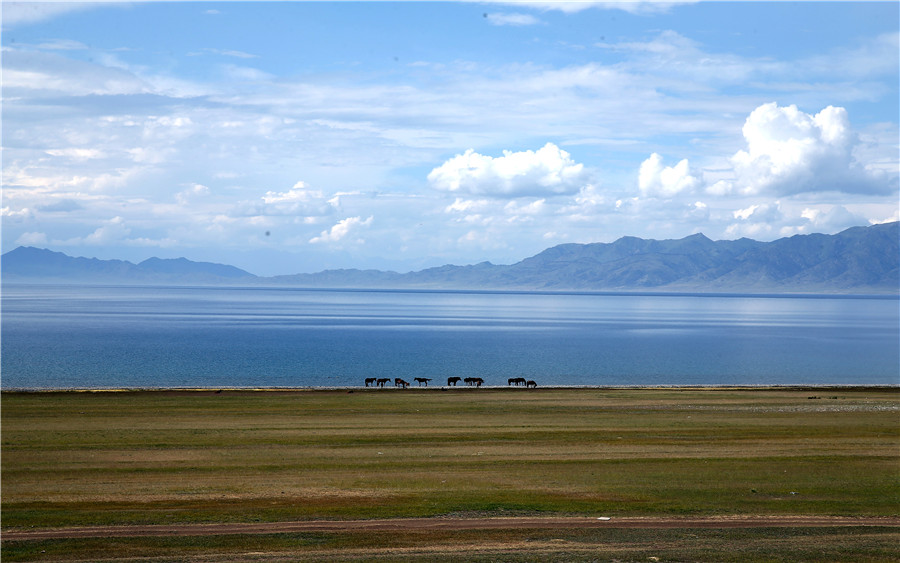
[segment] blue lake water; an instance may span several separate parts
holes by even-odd
[[[900,301],[896,298],[849,298],[495,293],[467,292],[308,290],[265,288],[108,287],[34,286],[3,284],[2,303],[2,388],[241,387],[318,387],[362,385],[365,377],[432,377],[437,385],[450,376],[481,376],[487,385],[504,385],[509,377],[533,378],[540,385],[661,385],[900,384]]]

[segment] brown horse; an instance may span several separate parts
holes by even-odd
[[[399,387],[404,388],[408,387],[409,383],[406,381],[400,378],[395,378],[394,382],[395,386]]]
[[[516,377],[518,378],[512,378],[508,379],[508,385],[513,385],[517,386],[526,384],[526,379],[521,377]]]
[[[526,383],[526,388],[536,388],[537,385],[535,381],[533,380],[528,380]]]
[[[456,384],[462,379],[459,377],[449,377],[448,380],[447,385],[450,386],[456,386]]]
[[[372,377],[373,378],[366,378],[365,381],[365,386],[368,387],[369,387],[371,383],[374,386],[376,383],[376,378]]]
[[[432,380],[433,379],[429,378],[415,377],[414,380],[421,386],[422,382],[423,383],[427,386],[428,386],[428,382]]]
[[[468,377],[463,380],[467,385],[472,386],[480,387],[484,382],[483,378],[477,377]]]
[[[391,380],[388,378],[381,378],[377,379],[376,384],[380,387],[385,387],[383,386]]]

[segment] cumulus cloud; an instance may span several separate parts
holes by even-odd
[[[48,244],[48,238],[46,234],[42,232],[26,232],[17,238],[16,244],[20,246],[44,246]]]
[[[726,228],[725,234],[732,237],[743,236],[754,238],[770,238],[822,232],[827,233],[835,233],[850,227],[862,225],[868,223],[864,217],[852,212],[842,205],[825,204],[805,207],[800,209],[784,205],[780,200],[752,205],[732,212],[732,216],[735,221]]]
[[[797,232],[803,233],[814,232],[822,232],[831,233],[841,231],[850,227],[862,225],[867,222],[865,218],[857,214],[850,211],[842,205],[835,205],[824,208],[805,208],[801,213],[801,218],[806,221]]]
[[[504,151],[503,156],[493,157],[480,154],[471,149],[450,159],[429,173],[428,180],[433,188],[442,191],[492,196],[528,196],[553,195],[577,193],[587,179],[587,174],[582,164],[574,162],[569,154],[552,143],[548,143],[537,151],[530,150],[519,152]]]
[[[654,153],[640,165],[638,182],[640,191],[644,196],[669,198],[684,192],[690,193],[702,184],[699,175],[691,170],[688,160],[683,159],[673,167],[664,166],[662,158],[659,154]]]
[[[329,201],[321,191],[312,189],[303,181],[299,181],[286,192],[268,191],[261,197],[261,201],[245,202],[238,205],[238,214],[244,216],[289,216],[316,217],[329,215],[337,204],[337,200]]]
[[[883,172],[867,169],[854,157],[854,149],[860,142],[851,129],[847,112],[844,108],[829,106],[812,116],[794,106],[780,107],[774,102],[757,107],[748,117],[742,131],[748,147],[736,153],[731,160],[734,167],[735,180],[732,184],[720,183],[710,188],[713,193],[736,192],[747,195],[762,194],[789,195],[807,192],[835,191],[847,193],[887,194],[892,190],[891,182]]]
[[[336,242],[344,240],[351,232],[363,227],[367,227],[371,225],[373,221],[373,215],[364,220],[357,216],[344,219],[340,221],[328,230],[324,231],[318,236],[309,240],[311,244]],[[365,242],[361,239],[356,239],[357,243]]]

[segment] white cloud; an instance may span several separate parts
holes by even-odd
[[[614,0],[600,1],[586,0],[582,1],[522,0],[502,0],[495,3],[524,7],[528,7],[545,11],[556,10],[566,13],[575,13],[592,8],[609,9],[617,9],[636,14],[652,14],[665,12],[675,6],[693,3],[699,0],[681,0],[667,1],[645,0]]]
[[[808,192],[836,191],[847,193],[888,193],[892,190],[891,181],[882,171],[868,169],[855,159],[854,150],[859,141],[851,129],[845,108],[829,106],[815,115],[806,114],[794,106],[780,107],[775,103],[768,103],[758,107],[749,115],[743,127],[743,135],[747,143],[747,148],[736,153],[731,160],[734,166],[735,178],[732,188],[737,192],[748,195],[761,194],[787,195]],[[720,185],[715,191],[725,192]]]
[[[774,203],[756,204],[743,209],[737,210],[733,212],[734,218],[744,221],[757,222],[776,222],[782,218],[779,201]]]
[[[74,160],[81,161],[104,158],[107,156],[104,152],[97,149],[79,148],[71,147],[73,148],[59,149],[49,149],[44,152],[52,156],[68,158]]]
[[[644,196],[670,198],[684,192],[689,193],[694,191],[701,183],[700,177],[691,170],[688,160],[684,159],[673,167],[667,167],[663,165],[662,158],[659,154],[654,153],[641,164],[638,177],[639,189]]]
[[[727,226],[725,233],[731,237],[744,236],[752,238],[771,238],[813,233],[835,233],[850,227],[867,224],[865,217],[850,211],[842,205],[820,204],[799,208],[783,204],[780,200],[752,205],[732,212],[732,217],[738,221]]]
[[[211,193],[209,187],[197,183],[193,183],[186,189],[176,194],[175,198],[178,203],[182,205],[188,205],[194,198],[207,196]]]
[[[587,175],[582,164],[574,162],[569,154],[552,143],[548,143],[537,151],[530,150],[519,152],[504,151],[502,156],[496,158],[480,154],[471,149],[450,159],[429,173],[428,180],[433,188],[446,192],[499,196],[555,195],[576,193],[585,183]]]
[[[125,240],[132,230],[126,226],[123,217],[115,217],[108,221],[107,224],[97,228],[94,232],[87,236],[79,242],[84,244],[93,245],[103,245],[119,243]]]
[[[900,209],[895,208],[892,215],[886,217],[882,216],[883,218],[873,219],[868,222],[871,224],[882,224],[900,221]]]
[[[534,16],[529,14],[513,13],[494,13],[485,15],[489,23],[496,26],[524,26],[535,25],[541,23],[539,19]]]
[[[24,233],[16,239],[16,244],[20,246],[44,246],[48,244],[48,238],[45,232],[27,232]]]
[[[11,220],[17,220],[28,219],[34,216],[32,212],[28,207],[17,210],[13,210],[11,207],[7,206],[0,209],[0,217],[8,218]]]
[[[33,95],[45,93],[55,95],[61,93],[78,96],[150,93],[152,89],[150,85],[133,74],[122,69],[85,62],[51,53],[29,52],[12,49],[3,49],[3,79],[5,92],[4,97],[26,91]]]
[[[330,215],[339,204],[339,198],[328,198],[322,191],[309,188],[304,181],[299,181],[286,192],[268,191],[261,197],[261,201],[245,202],[238,205],[236,209],[237,214],[241,216],[282,216],[315,217]]]
[[[325,243],[329,243],[341,241],[347,237],[351,232],[357,230],[362,227],[367,227],[371,225],[373,221],[373,215],[364,220],[357,216],[344,219],[340,221],[328,230],[324,231],[318,236],[309,240],[310,244]],[[360,243],[365,242],[361,239],[356,239],[355,243]]]
[[[37,2],[11,1],[2,3],[2,21],[3,29],[19,24],[28,24],[48,20],[66,13],[94,8],[100,5],[96,3],[78,2]]]
[[[807,221],[794,232],[801,233],[819,232],[828,233],[838,232],[850,227],[866,224],[865,218],[850,211],[842,205],[831,205],[825,206],[804,208],[800,217]]]

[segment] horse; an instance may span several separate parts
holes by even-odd
[[[420,386],[423,382],[426,386],[428,386],[428,382],[432,380],[433,379],[429,378],[415,377],[414,379]]]
[[[512,378],[508,379],[508,385],[513,385],[517,386],[526,384],[526,379],[521,377],[516,377],[518,378]]]
[[[376,383],[376,378],[372,377],[373,378],[366,378],[365,381],[365,386],[368,387],[369,387],[371,383],[374,386]]]
[[[409,383],[404,380],[400,378],[395,378],[394,382],[395,386],[396,386],[404,388],[408,387]]]
[[[480,387],[484,382],[483,378],[477,377],[468,377],[463,380],[467,385],[472,386]]]
[[[376,384],[380,387],[385,387],[383,386],[391,380],[388,378],[381,378],[377,379]]]
[[[528,380],[526,383],[526,388],[536,388],[537,385],[535,381],[533,380]]]
[[[459,377],[449,377],[447,383],[448,386],[456,386],[456,384],[462,379]]]

